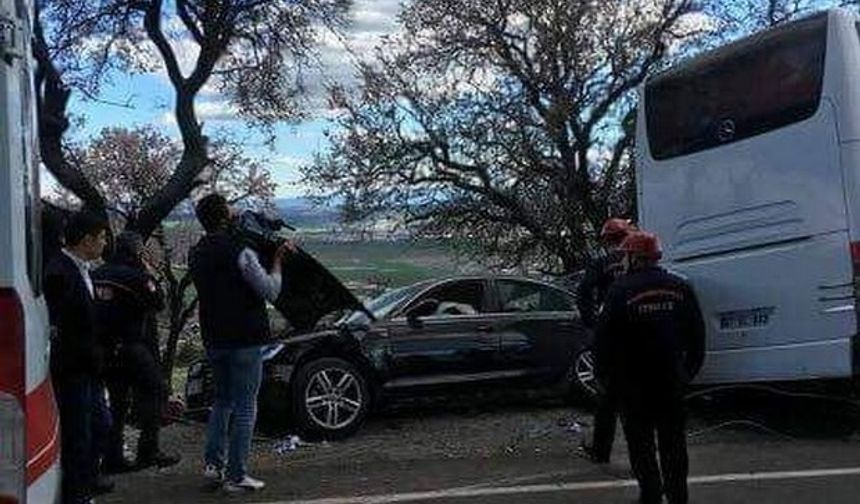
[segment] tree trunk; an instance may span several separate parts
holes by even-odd
[[[37,112],[38,116],[38,130],[41,159],[47,169],[61,185],[70,191],[82,201],[84,208],[97,214],[107,221],[108,216],[105,200],[96,188],[77,167],[69,163],[64,151],[62,139],[69,126],[67,107],[72,92],[64,83],[52,59],[37,15],[34,26],[33,55],[37,62],[35,78]]]
[[[204,149],[186,149],[182,159],[170,180],[162,189],[147,202],[130,228],[146,238],[152,235],[154,231],[179,203],[186,199],[193,189],[199,185],[198,176],[209,163],[209,159]]]
[[[183,332],[191,315],[195,311],[197,300],[195,297],[188,305],[183,308],[180,302],[175,304],[171,301],[169,332],[162,361],[162,371],[169,391],[173,392],[173,383],[172,379],[178,347],[179,339]],[[184,295],[183,289],[180,295]]]
[[[167,285],[166,292],[168,315],[168,335],[165,344],[165,350],[162,356],[162,373],[169,391],[172,391],[173,384],[172,379],[179,339],[189,319],[196,307],[196,298],[186,304],[185,295],[191,283],[190,275],[186,272],[181,278],[177,278],[174,271],[173,258],[173,251],[169,244],[163,227],[159,225],[154,231],[153,236],[159,246],[163,258],[162,275]]]

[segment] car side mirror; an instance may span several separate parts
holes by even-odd
[[[438,300],[432,299],[428,299],[421,302],[407,311],[406,316],[409,326],[413,328],[419,328],[423,326],[421,318],[431,315],[437,311],[440,304]]]

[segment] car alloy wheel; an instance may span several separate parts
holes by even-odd
[[[304,391],[304,403],[309,419],[319,427],[325,430],[334,431],[342,429],[353,423],[361,413],[363,409],[365,398],[359,379],[351,370],[333,367],[319,370],[310,377]]]
[[[595,373],[594,358],[593,350],[589,348],[581,351],[575,357],[572,369],[572,378],[574,382],[582,392],[593,399],[599,395],[599,388]]]

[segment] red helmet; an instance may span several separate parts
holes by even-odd
[[[662,256],[662,249],[659,239],[655,234],[645,231],[633,231],[625,238],[620,247],[621,250],[629,254],[642,256],[654,260],[659,260]]]
[[[609,218],[604,224],[601,230],[600,236],[602,240],[613,239],[621,240],[626,236],[634,229],[631,223],[628,219],[616,218]]]

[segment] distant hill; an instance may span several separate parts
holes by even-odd
[[[281,198],[275,199],[275,205],[281,217],[293,226],[299,229],[321,229],[330,228],[338,225],[339,216],[337,208],[327,207],[320,207],[314,206],[312,202],[306,198],[298,197],[291,198]]]
[[[338,225],[339,217],[337,208],[323,207],[316,207],[309,199],[300,197],[276,198],[274,203],[280,216],[290,224],[298,229],[328,229]],[[181,221],[194,219],[193,208],[188,205],[182,205],[170,214],[168,221]]]

